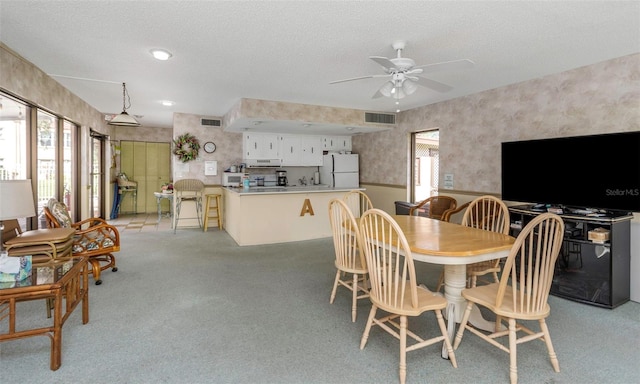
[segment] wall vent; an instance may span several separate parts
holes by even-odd
[[[202,120],[201,118],[201,125],[206,126],[217,126],[217,127],[221,126],[221,120],[215,119],[207,119],[203,118]]]
[[[396,115],[394,114],[375,113],[369,112],[365,112],[365,122],[369,123],[388,124],[395,125]]]

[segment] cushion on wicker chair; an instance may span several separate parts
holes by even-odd
[[[59,223],[61,227],[66,228],[71,228],[72,221],[69,215],[67,208],[65,204],[57,201],[55,198],[52,198],[48,201],[47,206],[50,211]]]

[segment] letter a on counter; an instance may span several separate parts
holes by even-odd
[[[314,216],[314,212],[309,199],[307,197],[304,202],[300,215],[301,216],[303,216],[308,213],[312,216]]]

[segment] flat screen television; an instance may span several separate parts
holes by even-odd
[[[640,212],[640,131],[608,134],[508,142],[503,142],[501,146],[502,182],[502,200],[559,206]]]

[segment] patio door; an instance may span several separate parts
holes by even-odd
[[[414,155],[412,161],[412,180],[411,197],[412,201],[420,201],[432,196],[437,195],[439,176],[439,129],[412,133],[412,151]]]
[[[104,154],[105,149],[106,137],[95,132],[91,132],[91,156],[90,189],[90,210],[92,217],[106,218],[105,211],[105,205],[104,201],[105,191],[104,179],[105,175]]]

